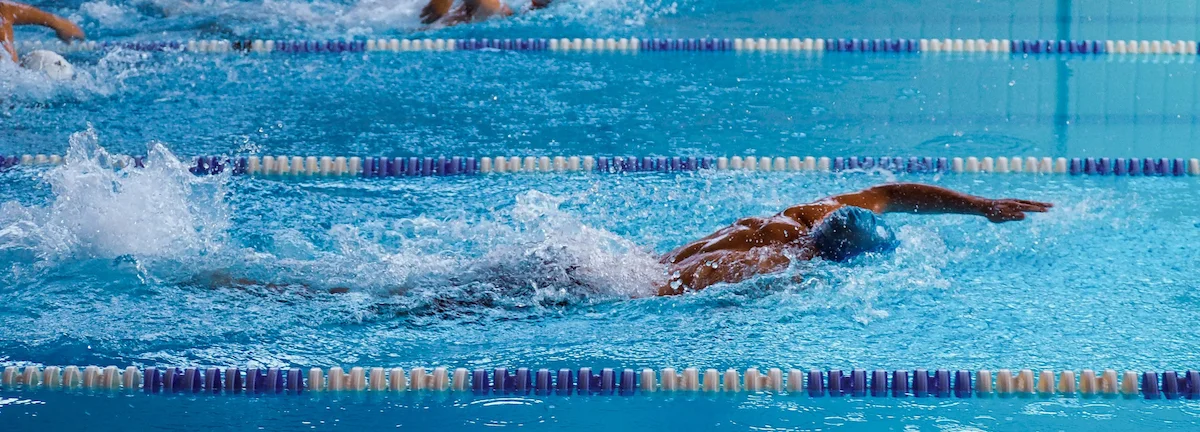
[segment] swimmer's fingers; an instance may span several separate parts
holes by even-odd
[[[1036,201],[1032,200],[1016,199],[1014,201],[1031,206],[1035,206],[1043,208],[1050,208],[1054,206],[1054,203]]]
[[[1023,211],[1038,212],[1046,212],[1049,208],[1053,207],[1053,203],[1048,203],[1029,200],[1011,199],[1009,201],[1015,204],[1017,208]]]
[[[998,199],[992,201],[992,206],[997,207],[1001,207],[1024,211],[1037,212],[1045,212],[1054,205],[1050,203],[1019,199]]]
[[[1026,218],[1025,212],[1045,212],[1049,208],[1050,204],[1033,201],[1009,199],[1001,199],[992,201],[991,205],[985,214],[989,220],[996,223],[1000,223],[1014,221],[1020,221]]]

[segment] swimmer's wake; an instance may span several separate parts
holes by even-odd
[[[292,285],[319,290],[402,293],[408,296],[457,300],[513,298],[540,304],[574,303],[593,298],[623,298],[678,294],[795,268],[794,263],[817,258],[842,262],[864,253],[886,252],[895,247],[897,238],[876,214],[891,212],[982,215],[994,222],[1022,220],[1027,212],[1045,212],[1051,204],[1022,200],[981,198],[923,184],[889,184],[799,205],[768,218],[749,218],[659,257],[617,234],[587,225],[577,216],[559,208],[564,200],[535,190],[519,193],[513,206],[482,216],[452,220],[437,220],[422,216],[391,221],[388,230],[402,235],[391,247],[363,237],[360,225],[335,225],[322,235],[332,236],[333,248],[318,248],[308,234],[287,230],[275,233],[275,249],[239,245],[224,197],[228,176],[195,177],[161,144],[152,145],[146,169],[114,171],[100,162],[107,156],[92,131],[74,135],[66,163],[44,176],[55,194],[47,207],[24,207],[8,201],[0,221],[0,246],[33,249],[47,262],[65,259],[129,259],[152,280],[192,284],[198,280],[210,286],[260,285],[267,287]],[[308,251],[289,255],[286,250]]]

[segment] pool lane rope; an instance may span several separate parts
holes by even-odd
[[[477,395],[629,395],[661,393],[724,393],[757,392],[816,397],[935,397],[939,398],[1034,397],[1115,397],[1155,399],[1200,399],[1200,371],[1147,371],[1085,370],[1042,371],[1036,375],[1031,369],[1011,370],[925,370],[810,370],[770,368],[764,372],[752,367],[744,371],[690,368],[635,369],[591,368],[565,369],[495,368],[491,370],[441,367],[415,367],[406,372],[403,368],[362,367],[301,370],[297,368],[215,368],[139,367],[57,366],[7,366],[0,377],[0,391],[46,391],[141,392],[152,394],[301,394],[305,392],[453,392]]]
[[[61,52],[96,51],[117,48],[144,51],[163,51],[201,53],[273,53],[409,52],[414,51],[437,52],[491,49],[502,50],[572,52],[636,52],[643,51],[666,52],[779,52],[912,53],[972,53],[1074,55],[1112,55],[1135,54],[1182,56],[1194,56],[1200,53],[1200,43],[1194,40],[1088,40],[1004,39],[808,38],[592,38],[394,39],[356,40],[260,40],[89,41],[67,45],[57,41],[23,41],[17,45],[22,50],[49,49]]]
[[[900,173],[1002,174],[1006,173],[1065,174],[1076,176],[1200,176],[1200,159],[1160,158],[966,157],[825,157],[801,156],[781,157],[735,156],[731,157],[599,156],[576,156],[418,157],[247,156],[243,157],[201,156],[193,159],[190,171],[198,175],[219,174],[228,170],[237,175],[312,177],[392,177],[447,176],[516,173],[608,173],[718,171],[765,172],[831,172],[886,171]],[[20,166],[45,166],[65,163],[60,155],[0,156],[0,171]],[[107,161],[115,168],[144,166],[144,158],[117,155]]]

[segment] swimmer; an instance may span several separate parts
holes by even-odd
[[[21,25],[39,25],[53,29],[59,39],[66,43],[76,40],[83,40],[85,36],[83,31],[77,26],[66,19],[39,9],[33,6],[0,0],[0,43],[8,53],[11,60],[16,63],[20,62],[15,47],[14,31],[13,27]]]
[[[779,272],[787,269],[792,260],[810,260],[818,257],[833,261],[845,261],[867,252],[886,252],[895,248],[898,242],[894,234],[878,214],[898,212],[920,214],[961,214],[983,216],[995,223],[1024,220],[1027,212],[1046,212],[1053,204],[1019,199],[991,199],[969,195],[935,186],[909,183],[879,185],[860,191],[829,197],[812,203],[797,205],[768,218],[745,218],[704,238],[683,246],[663,256],[659,261],[669,266],[670,281],[658,290],[659,296],[674,295],[700,290],[718,283],[735,283],[760,274]]]
[[[1027,212],[1047,212],[1053,205],[1049,203],[1017,199],[991,199],[969,195],[936,186],[911,183],[878,185],[861,191],[838,195],[789,208],[774,216],[745,218],[708,236],[674,250],[660,258],[670,276],[668,282],[657,289],[657,296],[667,296],[700,290],[719,283],[736,283],[757,275],[785,271],[793,260],[809,260],[820,258],[831,261],[846,261],[868,252],[887,252],[898,246],[896,236],[879,215],[898,212],[918,214],[961,214],[983,216],[995,223],[1024,220]],[[212,288],[253,286],[277,288],[293,285],[309,288],[307,284],[273,284],[235,277],[223,270],[202,275],[197,281]],[[333,287],[328,292],[343,293],[350,291],[348,287]]]
[[[454,0],[430,0],[421,13],[421,22],[428,25],[440,21],[443,25],[450,26],[468,22],[479,22],[494,17],[505,17],[513,15],[512,9],[499,0],[463,0],[461,4],[451,15],[450,11]],[[547,7],[552,0],[532,0],[528,10],[535,10]]]

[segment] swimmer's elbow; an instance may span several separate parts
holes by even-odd
[[[899,187],[903,184],[885,184],[868,188],[855,192],[836,196],[831,199],[841,205],[857,207],[869,210],[877,214],[885,213],[891,211],[890,205],[899,194]]]

